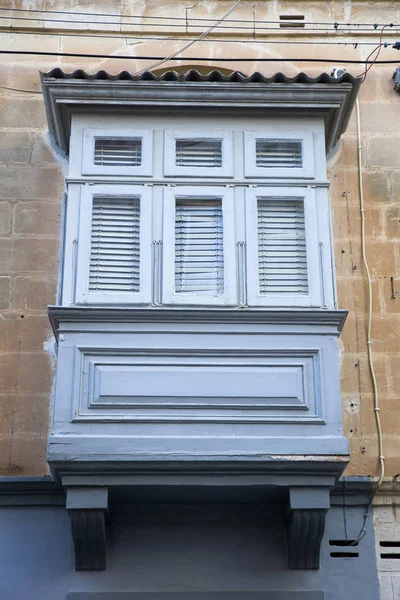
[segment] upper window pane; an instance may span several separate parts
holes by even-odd
[[[176,145],[175,164],[180,167],[187,167],[214,168],[222,166],[222,139],[176,139]]]
[[[313,133],[309,131],[280,131],[275,128],[270,130],[244,131],[245,155],[245,177],[266,178],[310,178],[314,177]]]
[[[206,199],[180,198],[176,200],[175,217],[175,292],[208,295],[219,295],[224,293],[224,263],[223,232],[222,199]]]
[[[199,177],[233,177],[233,135],[232,131],[181,129],[183,130],[164,130],[164,175],[168,177],[177,176],[184,178]]]
[[[142,140],[138,138],[95,138],[94,159],[94,164],[101,166],[141,166],[142,162]]]
[[[152,129],[144,130],[127,128],[110,128],[88,128],[83,130],[83,147],[81,169],[81,175],[140,176],[153,176],[153,133]]]
[[[257,139],[256,140],[256,166],[263,168],[300,168],[303,166],[302,153],[302,144],[301,140],[258,139]]]

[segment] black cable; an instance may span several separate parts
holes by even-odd
[[[78,24],[95,25],[133,25],[143,27],[165,27],[165,24],[154,24],[150,22],[130,23],[126,21],[122,23],[119,21],[93,21],[89,22],[85,20],[57,19],[50,19],[39,17],[12,17],[0,15],[0,19],[9,20],[33,21],[37,22]],[[241,25],[220,25],[219,28],[227,30],[249,30],[254,31],[254,23],[252,20],[242,21],[225,21],[228,22],[237,22]],[[337,23],[331,24],[325,27],[304,27],[304,21],[291,21],[299,25],[298,29],[303,32],[316,31],[320,32],[332,27],[337,31]],[[257,25],[257,31],[280,31],[283,27],[264,27]],[[369,32],[371,28],[365,29],[363,23],[357,26],[357,32]],[[177,27],[181,28],[182,24],[169,23],[167,27]],[[281,26],[290,21],[278,21]],[[267,21],[259,21],[259,23],[267,23]],[[249,22],[249,26],[242,25]],[[151,20],[153,17],[149,17]]]
[[[301,58],[250,58],[236,57],[224,58],[205,56],[207,57],[192,57],[188,58],[182,57],[177,57],[170,60],[179,61],[207,61],[230,62],[293,62],[316,63],[323,63],[330,64],[340,62],[340,64],[365,64],[366,60],[354,60],[334,58],[327,59]],[[55,52],[33,51],[0,50],[0,54],[8,55],[45,56],[70,57],[73,58],[97,58],[114,59],[135,61],[136,60],[163,60],[165,56],[137,56],[94,54],[72,53]],[[368,61],[377,64],[398,64],[399,60],[389,60],[381,61]]]
[[[143,41],[188,41],[189,36],[184,38],[174,37],[142,36],[134,36],[121,33],[117,35],[107,35],[84,33],[69,33],[46,31],[36,32],[38,31],[18,31],[12,30],[6,31],[2,30],[2,34],[21,35],[72,37],[111,39]],[[257,44],[278,44],[301,45],[332,45],[360,47],[376,45],[375,42],[343,41],[328,42],[324,41],[317,41],[283,40],[263,40],[252,38],[241,38],[217,39],[206,37],[196,43],[210,42],[215,43],[247,43],[256,41]]]
[[[145,17],[142,15],[124,15],[120,13],[100,13],[54,10],[25,9],[5,7],[0,7],[0,11],[21,12],[25,12],[47,14],[62,14],[83,16],[100,17],[135,18],[145,18],[165,20],[174,20],[187,22],[186,17],[178,17],[158,16]],[[385,24],[371,23],[351,23],[329,22],[316,22],[303,20],[301,23],[307,24],[333,26],[336,30],[342,27],[358,27],[363,26],[372,27],[376,29],[383,26]],[[256,20],[250,19],[246,20],[238,19],[227,19],[226,22],[247,22],[251,24],[257,23],[280,24],[284,21],[278,20]],[[212,22],[216,19],[208,18],[190,17],[191,21]],[[400,27],[398,24],[392,24],[392,27]],[[117,24],[127,24],[125,21]],[[84,21],[87,23],[94,23],[91,21]],[[39,17],[37,20],[45,20]],[[15,17],[5,17],[8,18],[17,18]],[[23,18],[21,20],[28,20]]]

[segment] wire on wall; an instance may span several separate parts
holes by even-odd
[[[342,64],[365,64],[366,60],[341,59],[337,57],[320,59],[313,58],[295,57],[291,58],[283,57],[234,57],[234,56],[227,58],[207,56],[198,56],[194,57],[180,57],[175,60],[179,61],[192,62],[200,61],[235,62],[265,63],[274,62],[292,62],[330,64],[339,62]],[[156,56],[126,55],[94,54],[59,52],[33,51],[7,50],[0,50],[0,55],[43,56],[68,57],[75,58],[98,58],[135,61],[138,60],[165,60],[164,57]],[[382,64],[394,64],[398,65],[399,61],[398,60],[381,60],[367,61],[367,63]]]
[[[377,432],[380,473],[377,483],[372,494],[365,513],[363,525],[359,535],[348,545],[355,546],[360,542],[366,533],[371,516],[371,512],[373,500],[382,483],[385,472],[385,458],[383,454],[383,440],[380,416],[379,397],[373,359],[372,340],[372,325],[373,303],[372,284],[368,262],[366,254],[365,229],[365,211],[363,190],[362,145],[361,138],[360,107],[358,97],[356,103],[357,146],[358,179],[359,189],[359,200],[361,220],[361,248],[363,265],[366,273],[368,294],[368,314],[367,337],[367,345],[368,365],[373,387],[374,409]]]
[[[178,56],[180,54],[189,48],[197,42],[201,41],[205,37],[212,31],[227,17],[236,9],[239,4],[240,4],[241,0],[237,0],[233,6],[218,20],[210,27],[199,36],[192,40],[180,49],[177,51],[150,66],[133,74],[136,76],[143,74],[146,71],[150,71],[155,68]]]
[[[2,35],[7,34],[14,35],[24,35],[66,37],[91,38],[114,39],[125,40],[127,44],[131,41],[167,41],[171,42],[180,41],[186,41],[187,37],[152,35],[142,35],[136,36],[131,34],[127,35],[122,32],[118,34],[76,33],[72,33],[61,31],[40,31],[40,34],[36,31],[14,30],[1,30]],[[368,46],[374,46],[374,52],[378,47],[375,42],[371,41],[370,42],[347,39],[344,41],[321,41],[299,40],[283,39],[279,40],[263,39],[256,38],[257,44],[267,44],[304,45],[323,46],[328,45],[335,46],[352,46],[354,50],[359,47]],[[224,38],[207,38],[202,38],[201,43],[240,43],[245,44],[250,42],[254,43],[254,38],[249,38],[243,37],[239,38],[229,37],[228,39]]]
[[[95,12],[53,10],[47,9],[43,10],[37,9],[28,9],[5,7],[0,7],[0,11],[5,11],[13,13],[27,13],[46,15],[67,15],[97,17],[132,19],[143,19],[144,15],[124,15],[120,13],[103,13]],[[346,27],[352,27],[356,28],[365,27],[376,29],[383,26],[383,24],[377,23],[339,22],[328,21],[322,22],[305,20],[301,22],[305,25],[315,25],[333,27],[336,31]],[[227,19],[226,23],[248,23],[252,25],[260,23],[269,24],[279,24],[282,22],[278,19],[274,20],[263,20],[262,19]],[[187,17],[153,15],[150,17],[145,17],[146,20],[181,21],[187,24]],[[51,21],[58,22],[54,19],[48,19],[45,17],[30,18],[24,17],[15,17],[11,15],[7,15],[1,18],[12,19],[44,21],[51,22]],[[214,22],[214,19],[205,17],[190,17],[189,20],[196,22]],[[108,24],[127,25],[132,24],[125,20],[112,23],[101,21],[97,22],[102,25]],[[74,20],[72,23],[83,23],[93,25],[93,20],[78,21]],[[63,22],[71,23],[69,18],[62,21]],[[393,24],[393,27],[400,27],[400,24]],[[140,23],[141,27],[146,24]]]

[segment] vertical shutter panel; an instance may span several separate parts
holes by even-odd
[[[97,197],[93,199],[91,234],[90,270],[89,275],[89,290],[94,291],[104,290],[113,291],[140,292],[140,197]]]
[[[193,199],[184,198],[176,200],[175,233],[175,292],[212,295],[219,295],[224,293],[224,265],[223,242],[222,199]]]
[[[302,144],[301,140],[267,139],[256,139],[256,166],[263,168],[301,168],[303,165],[302,148]]]
[[[94,165],[105,166],[141,166],[142,162],[142,140],[139,138],[103,138],[99,137],[95,138],[94,161]]]
[[[222,139],[199,139],[176,139],[176,149],[175,162],[177,166],[184,167],[205,167],[209,168],[222,166]]]
[[[304,210],[304,198],[258,198],[257,206],[258,220],[258,247],[259,269],[259,290],[261,294],[308,294],[308,284]]]

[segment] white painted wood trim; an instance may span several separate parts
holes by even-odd
[[[153,172],[153,131],[149,129],[95,128],[87,128],[82,130],[82,158],[81,165],[82,175],[99,175],[122,176],[151,176]],[[100,137],[112,139],[115,138],[141,138],[142,142],[141,166],[118,166],[94,165],[94,158],[95,140]]]
[[[198,176],[205,177],[233,177],[233,131],[223,130],[219,131],[211,130],[167,130],[164,131],[164,176],[177,176],[194,177]],[[175,141],[178,139],[222,139],[222,166],[209,168],[205,167],[184,167],[175,165]]]
[[[164,191],[163,253],[163,304],[198,305],[236,305],[235,252],[234,200],[232,188],[225,186],[209,186],[205,185],[201,187],[186,186],[182,187],[168,186]],[[175,199],[179,197],[192,197],[196,198],[200,197],[207,198],[213,198],[218,197],[222,198],[223,226],[224,268],[224,293],[218,296],[197,295],[174,292],[175,270]]]
[[[319,261],[319,253],[315,196],[315,190],[309,187],[289,187],[285,189],[270,187],[255,187],[246,190],[246,201],[247,275],[248,305],[257,306],[280,306],[284,307],[321,306],[321,277]],[[304,207],[308,284],[308,294],[279,295],[269,294],[260,294],[259,289],[257,215],[257,197],[300,197],[304,198]]]
[[[313,132],[309,131],[291,131],[287,132],[277,129],[264,128],[256,131],[244,131],[244,153],[245,177],[276,178],[282,177],[287,178],[314,178],[314,160],[313,137]],[[302,145],[302,168],[264,168],[256,165],[256,139],[292,140],[301,141]]]
[[[139,186],[96,185],[92,186],[86,185],[81,187],[80,197],[78,246],[76,272],[76,287],[75,302],[86,304],[116,304],[123,305],[133,303],[149,303],[151,299],[151,206],[152,200],[150,186]],[[91,234],[92,205],[94,196],[120,197],[125,196],[140,196],[140,292],[111,292],[103,291],[95,292],[89,291],[89,274]]]

